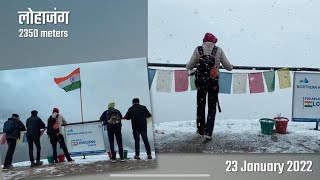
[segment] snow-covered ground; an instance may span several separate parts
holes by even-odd
[[[311,130],[315,127],[316,123],[289,122],[287,130],[287,134],[262,135],[259,120],[254,120],[232,119],[228,120],[224,119],[217,119],[213,133],[213,138],[210,142],[205,140],[196,134],[196,125],[195,121],[188,121],[166,122],[154,125],[155,133],[155,140],[156,152],[187,152],[210,153],[320,153],[320,131]]]
[[[6,171],[2,171],[2,177],[4,180],[11,179],[27,179],[43,177],[63,176],[79,174],[98,173],[104,172],[123,171],[134,169],[149,168],[156,167],[156,157],[155,152],[152,152],[153,160],[148,160],[146,153],[141,153],[140,158],[142,160],[134,160],[134,153],[128,153],[126,162],[120,162],[120,160],[116,160],[119,162],[111,163],[111,162],[106,154],[100,155],[90,155],[86,156],[86,159],[83,159],[83,156],[71,157],[76,161],[72,162],[67,162],[55,164],[49,164],[47,159],[42,159],[44,165],[30,168],[30,162],[21,162],[13,164],[14,168],[13,170]],[[117,153],[117,158],[119,158],[118,155]]]

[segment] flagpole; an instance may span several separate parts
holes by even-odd
[[[80,98],[81,112],[82,124],[83,126],[83,113],[82,100],[82,89],[81,91],[82,87],[81,89],[82,83],[80,86]],[[85,159],[85,154],[82,156],[84,156],[83,159]]]
[[[81,112],[82,124],[83,122],[83,113],[82,100],[82,93],[81,89],[82,89],[80,86],[80,102],[81,108]]]

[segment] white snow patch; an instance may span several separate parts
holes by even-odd
[[[104,155],[85,155],[86,159],[83,159],[83,156],[80,156],[72,157],[75,161],[71,163],[80,164],[88,164],[100,161],[108,161],[110,160],[107,154],[102,154]],[[13,167],[25,167],[30,166],[30,161],[23,161],[25,162],[12,163]],[[134,157],[135,153],[128,153],[127,156],[127,160],[135,160]],[[147,154],[145,153],[141,153],[140,156],[141,160],[147,160]],[[43,159],[40,161],[43,161],[43,165],[49,165],[49,163],[47,159]],[[153,150],[152,155],[154,161],[156,158],[155,152]],[[38,169],[37,167],[37,171],[39,171],[44,170],[40,168],[41,166]],[[117,158],[119,158],[119,156],[117,153]],[[54,167],[53,167],[49,167],[51,168],[54,170]],[[47,169],[50,168],[48,167],[44,167]],[[3,167],[3,166],[4,165],[0,166]]]
[[[201,143],[202,142],[196,133],[196,121],[180,121],[159,123],[154,125],[156,148],[157,152],[188,152],[219,153],[228,153],[251,152],[262,153],[260,152],[271,153],[315,153],[320,152],[320,131],[311,130],[315,127],[315,123],[288,122],[287,134],[262,135],[259,120],[229,119],[216,119],[213,135],[213,140],[205,144]],[[199,149],[195,150],[197,146]]]

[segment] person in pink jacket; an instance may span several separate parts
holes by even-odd
[[[216,83],[212,80],[209,80],[208,84],[199,86],[197,88],[197,133],[201,135],[210,140],[212,139],[212,132],[213,132],[216,113],[216,105],[218,101],[218,91],[219,93],[218,83]],[[200,58],[204,55],[212,55],[214,58],[214,66],[216,66],[218,71],[221,63],[225,69],[229,71],[233,70],[233,65],[231,65],[226,56],[224,52],[220,47],[216,46],[218,39],[214,35],[210,33],[206,33],[203,39],[203,45],[196,47],[189,61],[186,65],[187,70],[192,70],[193,68],[197,68],[198,63]],[[208,94],[208,108],[207,121],[205,124],[205,109],[207,96]]]

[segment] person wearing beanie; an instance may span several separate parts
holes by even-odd
[[[121,161],[122,162],[124,162],[125,161],[123,151],[122,135],[121,130],[122,125],[121,120],[122,116],[121,112],[117,109],[115,107],[115,102],[110,102],[108,105],[108,109],[104,111],[100,117],[100,122],[101,120],[106,127],[107,127],[109,143],[110,144],[111,160],[112,162],[116,162],[116,154],[114,148],[114,137],[116,137],[116,139],[118,146],[119,153]]]
[[[29,149],[29,156],[31,164],[31,168],[32,167],[44,164],[42,163],[44,162],[40,161],[41,147],[40,143],[41,129],[43,129],[45,128],[45,124],[44,123],[38,116],[38,112],[36,110],[32,110],[34,111],[31,111],[31,117],[28,118],[26,122],[27,131],[26,135]],[[33,144],[35,144],[37,151],[36,162],[34,162],[33,149]]]
[[[54,163],[58,163],[59,162],[57,158],[57,143],[61,144],[60,145],[61,150],[62,149],[67,160],[70,162],[74,161],[70,156],[70,155],[66,146],[62,132],[64,132],[60,129],[62,129],[62,125],[67,125],[67,121],[65,119],[60,113],[59,109],[57,108],[53,108],[52,114],[49,118],[47,127],[49,128],[49,121],[52,121],[53,119],[57,121],[59,128],[59,133],[53,135],[49,135],[50,141],[52,145],[53,153]]]
[[[152,159],[150,143],[149,143],[147,135],[147,118],[151,118],[151,114],[149,111],[146,107],[147,106],[140,105],[140,101],[137,97],[132,100],[132,105],[128,110],[126,114],[123,118],[124,119],[131,120],[132,127],[134,140],[135,140],[135,154],[134,158],[139,160],[140,158],[140,136],[141,136],[144,143],[147,154],[148,159]]]
[[[8,147],[4,163],[3,170],[8,170],[13,168],[12,163],[13,156],[15,151],[17,139],[20,139],[20,133],[21,131],[25,131],[26,129],[24,125],[21,121],[18,114],[12,114],[12,117],[8,118],[4,125],[5,128],[6,124],[10,124],[10,125],[12,128],[10,133],[6,133],[6,140]],[[4,127],[3,129],[5,129]]]
[[[216,113],[216,105],[218,102],[218,94],[219,90],[218,81],[211,79],[210,78],[209,82],[196,84],[197,88],[197,133],[202,136],[211,141],[213,131]],[[231,65],[224,52],[220,47],[216,46],[218,39],[211,33],[206,33],[203,38],[202,45],[195,48],[191,57],[189,61],[186,65],[186,70],[192,70],[193,68],[197,68],[196,73],[203,74],[206,73],[197,71],[201,71],[200,65],[204,61],[198,61],[201,59],[206,59],[203,57],[209,57],[214,59],[214,62],[212,64],[212,68],[215,67],[215,70],[213,74],[217,74],[218,78],[220,64],[222,64],[225,69],[229,71],[233,70],[233,65]],[[205,111],[207,95],[208,95],[208,111],[207,122],[205,122]],[[205,63],[211,63],[210,61]],[[197,77],[195,81],[197,83]]]
[[[60,113],[59,115],[59,109],[57,108],[53,108],[52,115],[53,118],[57,118],[60,131],[61,133],[64,131],[61,131],[62,125],[66,125],[67,123],[67,122],[64,117],[64,115],[63,117]]]

